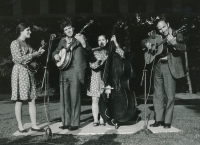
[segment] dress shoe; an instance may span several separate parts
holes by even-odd
[[[94,127],[99,126],[99,122],[93,122],[93,126],[96,126]]]
[[[27,133],[28,131],[26,129],[22,130],[18,129],[19,132],[22,133]]]
[[[64,130],[65,129],[69,129],[70,125],[62,125],[64,126],[60,126],[59,128]]]
[[[71,131],[79,129],[78,128],[78,126],[70,126],[69,129]]]
[[[166,124],[165,122],[164,127],[166,129],[167,129],[171,128],[171,124]]]
[[[43,132],[46,131],[42,128],[38,129],[31,128],[31,131]]]
[[[155,121],[155,123],[154,124],[150,124],[150,127],[155,127],[164,126],[164,121]]]
[[[101,126],[105,126],[106,124],[103,119],[100,119],[99,125]]]

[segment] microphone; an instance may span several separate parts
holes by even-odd
[[[97,48],[92,48],[92,51],[98,50],[102,48],[100,47],[95,47]]]
[[[56,38],[56,34],[51,34],[51,36],[49,37]]]
[[[51,36],[50,37],[55,40],[55,39],[59,39],[67,35],[65,34],[61,34],[63,35],[58,36],[55,34],[51,34]]]

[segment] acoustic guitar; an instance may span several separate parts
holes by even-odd
[[[144,56],[146,64],[150,64],[155,58],[157,56],[162,53],[163,49],[163,45],[166,41],[167,43],[167,38],[163,39],[162,40],[162,36],[160,35],[152,34],[156,37],[154,39],[153,37],[148,40],[149,43],[150,41],[151,45],[151,49],[150,49],[144,53]],[[174,38],[179,32],[185,31],[184,30],[185,26],[182,26],[182,27],[175,31],[174,32],[174,33],[172,34]]]

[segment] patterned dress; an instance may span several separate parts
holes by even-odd
[[[102,81],[101,78],[101,71],[96,72],[93,70],[92,70],[91,81],[90,86],[90,90],[87,91],[87,95],[93,97],[100,97],[101,91],[102,86],[103,88],[103,84],[100,82]],[[108,57],[107,52],[106,50],[102,50],[98,51],[94,51],[94,55],[97,60],[96,62],[92,63],[90,63],[90,67],[91,69],[96,69],[102,65],[103,63],[107,58]]]
[[[32,60],[32,55],[30,55],[34,52],[32,48],[27,44],[19,39],[12,41],[10,48],[11,48],[12,59],[15,65],[13,67],[11,79],[12,93],[11,101],[12,100],[27,100],[36,98],[36,88],[35,84],[34,73],[30,72],[28,69],[23,66],[24,65],[28,63]]]
[[[104,61],[107,59],[108,55],[107,56],[107,51],[103,49],[104,50],[100,50],[94,51],[94,55],[97,60],[96,62],[92,63],[90,63],[90,67],[92,70],[91,81],[90,86],[90,90],[87,90],[87,95],[93,97],[100,97],[100,96],[103,91],[101,88],[105,87],[102,81],[101,76],[101,71],[96,72],[96,71],[93,70],[96,69],[102,65],[103,65]],[[115,52],[121,56],[122,57],[124,57],[124,51],[118,46],[117,45]]]

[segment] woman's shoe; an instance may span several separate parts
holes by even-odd
[[[93,122],[93,126],[99,126],[99,122]]]
[[[100,126],[106,126],[106,123],[100,123]]]
[[[38,129],[31,128],[31,131],[43,132],[46,131],[42,128]]]
[[[22,133],[27,133],[28,131],[26,129],[22,130],[18,129],[19,132]]]
[[[102,120],[101,119],[99,125],[101,126],[105,126],[107,124]]]

